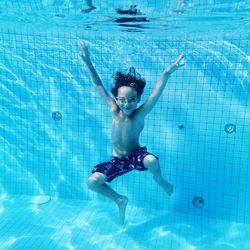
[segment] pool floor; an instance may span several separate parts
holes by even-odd
[[[148,250],[152,249],[163,250],[207,249],[216,250],[232,250],[230,249],[250,250],[250,225],[233,222],[217,220],[162,211],[137,207],[128,206],[127,213],[126,223],[123,227],[119,226],[117,209],[112,203],[95,201],[64,200],[53,198],[47,203],[39,205],[33,203],[35,197],[25,196],[10,196],[0,199],[0,249],[38,249],[55,250],[59,249],[108,250],[132,250],[136,249],[141,250]]]

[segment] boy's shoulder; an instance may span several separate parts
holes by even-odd
[[[144,119],[147,113],[144,112],[144,104],[141,105],[141,106],[136,109],[136,116],[142,119]]]

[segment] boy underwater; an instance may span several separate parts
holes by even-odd
[[[154,179],[163,189],[170,196],[173,192],[173,186],[163,178],[157,157],[147,151],[147,147],[141,147],[139,140],[140,134],[144,127],[145,118],[150,112],[155,105],[162,93],[170,76],[180,67],[185,63],[180,63],[185,54],[180,54],[176,61],[170,65],[164,70],[153,91],[147,99],[141,106],[137,107],[146,84],[145,79],[144,81],[132,66],[128,74],[124,74],[120,72],[116,72],[115,85],[111,91],[115,98],[114,100],[106,90],[101,81],[91,61],[89,51],[87,45],[83,42],[79,42],[82,50],[80,56],[90,72],[92,82],[97,91],[109,107],[112,115],[112,132],[113,156],[109,161],[98,164],[92,171],[92,175],[87,179],[87,184],[90,189],[114,201],[118,205],[120,220],[120,224],[123,225],[125,220],[125,212],[128,201],[127,197],[118,193],[105,183],[110,182],[115,178],[133,170],[143,171],[148,170],[152,173]]]

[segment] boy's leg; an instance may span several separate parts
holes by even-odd
[[[161,186],[168,195],[172,195],[173,191],[173,186],[165,180],[162,176],[160,166],[158,161],[155,156],[151,155],[148,155],[144,157],[143,162],[144,165],[153,175],[154,180]]]
[[[98,172],[94,172],[88,179],[87,184],[90,189],[102,195],[107,197],[112,200],[116,203],[119,209],[120,219],[120,223],[123,224],[124,224],[125,216],[125,212],[128,200],[129,199],[125,196],[119,194],[115,191],[109,186],[105,183],[107,179],[106,175],[103,174]]]

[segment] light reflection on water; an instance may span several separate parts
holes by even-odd
[[[1,202],[3,209],[1,216],[0,226],[1,230],[0,239],[1,249],[82,249],[86,250],[91,249],[141,249],[181,249],[185,250],[206,249],[250,249],[250,225],[210,219],[167,212],[162,212],[158,210],[148,209],[129,206],[127,212],[127,217],[126,224],[122,227],[117,224],[118,220],[118,215],[116,209],[113,204],[100,202],[63,200],[52,199],[47,203],[39,206],[31,203],[34,197],[24,196],[7,196],[1,198]]]
[[[241,1],[227,0],[219,1],[213,0],[209,1],[201,0],[196,0],[180,1],[174,0],[150,1],[138,0],[135,5],[125,1],[116,1],[112,0],[100,1],[66,1],[68,0],[52,1],[18,0],[14,1],[0,0],[0,12],[6,22],[5,25],[12,27],[11,17],[17,21],[14,25],[27,26],[31,29],[41,29],[45,30],[52,29],[85,30],[89,32],[111,31],[120,32],[145,32],[149,34],[165,33],[167,35],[170,33],[174,35],[182,34],[186,31],[193,33],[199,31],[213,35],[214,32],[223,34],[225,30],[229,33],[233,32],[237,34],[241,32],[242,34],[249,33],[249,15],[245,14],[249,12],[249,1]],[[134,5],[138,13],[136,14],[123,13],[130,10]],[[35,18],[37,25],[33,26]]]

